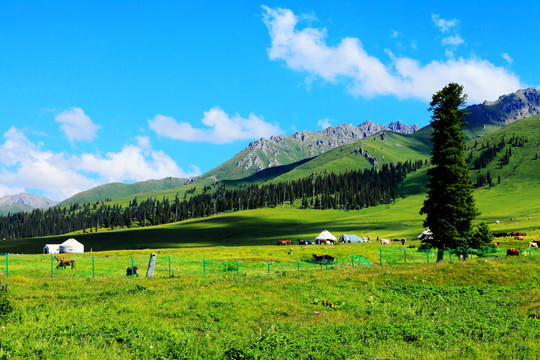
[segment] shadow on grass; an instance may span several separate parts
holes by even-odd
[[[317,234],[326,229],[331,230],[337,238],[343,233],[359,233],[371,231],[386,231],[397,224],[391,222],[369,223],[362,223],[357,220],[353,221],[347,216],[340,218],[323,221],[318,219],[287,219],[282,217],[270,218],[256,215],[244,216],[230,214],[226,216],[218,216],[154,227],[132,229],[132,230],[105,232],[74,235],[66,235],[43,238],[27,239],[20,239],[0,241],[0,253],[41,253],[45,244],[59,244],[73,237],[85,245],[85,251],[126,250],[169,248],[232,246],[277,245],[277,240],[284,239],[292,240],[294,245],[299,238],[311,240],[310,234]]]

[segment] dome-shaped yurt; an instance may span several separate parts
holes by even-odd
[[[60,244],[60,253],[84,253],[84,245],[79,242],[73,238],[71,238]]]

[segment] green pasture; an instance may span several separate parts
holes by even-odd
[[[540,256],[509,258],[482,258],[465,261],[409,265],[340,267],[330,270],[286,271],[270,274],[249,274],[232,271],[215,271],[202,275],[198,273],[174,273],[173,277],[163,276],[163,254],[158,254],[158,271],[153,279],[146,279],[143,275],[133,278],[124,275],[125,268],[131,261],[147,263],[149,254],[111,253],[94,254],[95,262],[115,273],[83,278],[72,273],[84,270],[91,256],[80,255],[77,270],[54,270],[54,278],[37,272],[25,275],[0,276],[0,282],[8,288],[0,293],[0,356],[5,359],[348,359],[540,359],[540,346],[537,335],[540,331]],[[48,266],[49,256],[33,255],[19,258],[36,267]]]

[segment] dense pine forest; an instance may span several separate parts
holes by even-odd
[[[238,188],[228,188],[223,182],[202,188],[204,192],[181,200],[178,195],[173,199],[148,199],[139,202],[135,197],[126,208],[119,205],[111,205],[103,202],[76,204],[69,207],[35,210],[30,213],[18,213],[0,216],[0,238],[22,238],[64,234],[75,231],[96,232],[101,228],[130,228],[164,224],[188,219],[208,216],[226,212],[277,206],[299,202],[302,208],[354,210],[393,202],[398,196],[398,185],[407,174],[423,166],[422,160],[383,165],[380,169],[355,170],[340,174],[329,173],[314,175],[302,179],[274,184],[242,186]],[[193,194],[196,189],[192,188],[187,192]]]

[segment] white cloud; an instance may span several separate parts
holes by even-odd
[[[515,91],[522,86],[517,76],[503,68],[495,66],[486,60],[474,58],[449,59],[443,62],[435,60],[425,65],[420,64],[417,60],[405,57],[395,57],[391,52],[387,53],[392,61],[387,66],[379,59],[367,53],[359,39],[348,37],[344,38],[335,46],[328,45],[326,41],[327,33],[326,29],[307,28],[297,29],[298,19],[291,10],[264,8],[263,18],[271,38],[271,46],[268,50],[269,59],[283,61],[293,70],[307,72],[309,76],[317,76],[329,82],[343,81],[347,83],[347,89],[355,96],[373,97],[379,95],[388,95],[400,98],[414,98],[429,100],[434,92],[438,91],[450,82],[456,82],[462,84],[471,101],[480,102],[484,100],[498,98],[500,95]],[[446,31],[455,25],[458,21],[438,19],[437,26]]]
[[[75,107],[64,111],[56,116],[55,117],[55,121],[61,124],[60,126],[63,131],[71,142],[77,141],[90,142],[97,136],[97,132],[100,128],[100,126],[95,124],[84,112],[81,108]]]
[[[206,128],[194,128],[189,122],[178,122],[174,118],[158,114],[153,119],[148,120],[149,128],[156,132],[158,135],[169,138],[194,142],[203,142],[216,143],[220,144],[233,142],[237,140],[256,139],[263,137],[269,137],[273,135],[280,135],[282,131],[277,123],[271,124],[264,121],[264,119],[253,114],[249,114],[248,118],[242,118],[237,114],[231,117],[217,106],[205,112],[202,121]]]
[[[456,19],[449,20],[441,19],[439,15],[437,14],[432,14],[432,20],[436,27],[443,33],[445,33],[449,32],[452,28],[456,27],[459,21]]]
[[[77,193],[102,184],[114,181],[137,181],[170,176],[187,177],[200,174],[200,170],[194,166],[189,173],[184,172],[171,158],[161,151],[152,150],[148,138],[142,137],[138,138],[135,145],[125,145],[119,153],[108,152],[105,157],[91,154],[84,154],[79,156],[42,150],[40,145],[35,144],[28,140],[22,131],[12,127],[4,135],[5,142],[0,145],[0,151],[3,155],[0,159],[0,193],[9,194],[19,193],[31,189],[42,189],[43,195],[55,200],[62,200]]]
[[[183,171],[171,158],[162,151],[152,150],[149,137],[136,137],[137,143],[124,145],[121,151],[116,153],[112,152],[107,153],[103,156],[91,154],[83,154],[80,158],[78,163],[72,165],[78,169],[76,170],[98,174],[103,182],[110,182],[130,180],[139,181],[149,179],[157,179],[170,176],[179,177],[189,177],[201,174],[197,167],[192,167],[192,172],[188,173]]]
[[[442,40],[442,44],[444,45],[448,45],[456,47],[464,43],[464,41],[459,35],[456,35],[452,36],[446,37]]]
[[[501,56],[506,60],[508,64],[512,64],[514,60],[513,59],[508,53],[503,53]]]
[[[323,130],[327,128],[332,126],[331,124],[331,120],[328,118],[324,118],[326,119],[322,119],[317,122],[317,125],[321,127]]]

